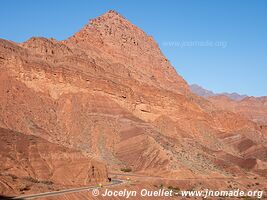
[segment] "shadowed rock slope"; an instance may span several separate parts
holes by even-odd
[[[48,190],[53,190],[64,187],[88,185],[107,181],[107,171],[105,165],[93,159],[88,158],[78,151],[60,146],[49,142],[43,139],[33,136],[11,131],[7,129],[0,128],[0,142],[1,158],[0,166],[1,170],[0,177],[0,194],[17,194]]]

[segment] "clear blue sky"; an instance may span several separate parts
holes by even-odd
[[[160,0],[147,1],[143,0],[122,1],[118,0],[20,0],[1,0],[0,23],[0,38],[21,42],[26,40],[33,36],[53,37],[59,40],[65,39],[77,31],[92,18],[100,15],[108,10],[113,9],[119,12],[136,25],[155,38],[163,52],[180,74],[190,83],[196,83],[215,92],[235,92],[257,96],[267,95],[267,1],[263,0]],[[222,42],[227,46],[217,46],[217,42]],[[204,46],[207,41],[209,46]],[[183,48],[180,44],[186,44]]]

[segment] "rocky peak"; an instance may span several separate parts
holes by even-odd
[[[67,42],[80,47],[87,51],[90,49],[90,53],[92,56],[92,50],[95,52],[99,52],[100,56],[107,58],[113,63],[119,63],[126,67],[129,72],[132,76],[131,77],[142,81],[151,85],[156,85],[166,89],[182,93],[189,91],[187,83],[179,76],[169,62],[164,56],[156,43],[152,37],[148,35],[142,30],[133,24],[121,15],[114,11],[108,11],[108,12],[92,20],[73,36],[68,39]]]
[[[88,37],[93,33],[101,40],[101,44],[107,45],[118,48],[126,52],[130,52],[128,50],[131,46],[131,50],[141,49],[149,51],[149,49],[155,48],[159,51],[158,46],[151,36],[149,36],[143,31],[129,21],[121,15],[115,11],[111,10],[104,14],[94,19],[89,20],[89,23],[87,24],[78,32],[71,38],[75,38],[79,41],[88,41]]]
[[[97,23],[96,24],[99,22],[103,22],[111,19],[117,18],[115,19],[126,20],[122,15],[117,12],[113,10],[109,10],[109,11],[98,17],[94,19],[92,19],[89,21],[90,23],[91,24]]]

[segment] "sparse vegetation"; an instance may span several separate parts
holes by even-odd
[[[253,198],[248,196],[241,197],[245,200],[253,200]]]
[[[8,176],[9,176],[14,180],[16,180],[18,177],[17,176],[12,174],[8,174]]]
[[[30,186],[25,184],[24,184],[20,186],[19,190],[21,191],[25,191],[30,190]]]
[[[32,177],[24,177],[23,179],[33,183],[39,183],[43,184],[50,185],[54,184],[53,181],[47,180],[39,180]]]
[[[133,170],[130,168],[121,168],[121,171],[124,172],[131,172]]]
[[[161,184],[159,185],[153,185],[158,188],[163,188],[163,185]]]
[[[40,181],[39,182],[39,183],[46,184],[46,185],[50,185],[54,184],[53,181],[47,180],[42,180]]]
[[[178,187],[168,186],[168,189],[171,190],[176,191],[174,192],[179,192],[180,190],[180,188]]]
[[[23,179],[33,183],[39,183],[39,180],[36,179],[32,177],[24,177]]]

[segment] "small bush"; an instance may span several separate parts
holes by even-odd
[[[121,168],[121,171],[124,172],[131,172],[133,170],[130,168]]]
[[[159,188],[163,188],[163,185],[161,184],[159,185],[154,185],[154,187]]]
[[[169,191],[170,190],[173,190],[177,192],[180,191],[180,188],[171,186],[168,186]]]
[[[18,177],[17,176],[12,174],[7,174],[14,180],[16,180]]]
[[[39,183],[46,184],[46,185],[50,185],[54,184],[53,181],[47,180],[42,180],[40,181],[39,182]]]
[[[248,196],[244,196],[243,199],[246,200],[253,200],[253,198]]]
[[[22,191],[26,191],[30,190],[30,186],[28,185],[23,184],[24,185],[21,185],[19,189],[22,193]]]
[[[35,183],[39,183],[39,180],[36,179],[32,177],[24,177],[24,180],[31,181],[29,182]]]

